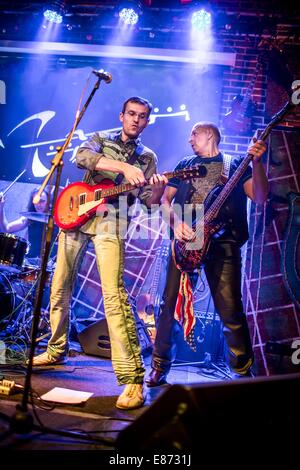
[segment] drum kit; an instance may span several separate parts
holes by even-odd
[[[28,241],[14,234],[6,233],[0,233],[0,337],[7,336],[21,338],[27,342],[30,341],[32,319],[34,303],[36,291],[41,271],[39,258],[26,258],[29,249],[29,245]],[[43,307],[41,312],[40,329],[38,341],[50,334],[50,329],[48,315],[48,309],[50,290],[50,285],[54,269],[54,264],[52,260],[48,263],[46,284],[44,294]],[[31,220],[45,221],[47,215],[43,214],[26,212],[26,217]]]
[[[26,256],[29,252],[30,244],[27,240],[14,234],[8,233],[0,233],[0,340],[8,335],[12,338],[21,338],[26,341],[30,342],[31,328],[33,316],[34,305],[38,284],[41,274],[41,258],[29,258]],[[47,265],[46,280],[43,296],[40,324],[39,328],[41,335],[35,340],[38,341],[44,337],[50,335],[50,325],[48,312],[49,308],[50,286],[55,265],[54,260],[50,259]],[[50,213],[34,212],[20,212],[20,215],[31,221],[43,223],[48,223]],[[0,193],[2,198],[20,178],[27,170],[23,170],[9,185],[9,186]],[[48,185],[52,195],[55,186]]]

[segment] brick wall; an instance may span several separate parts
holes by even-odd
[[[244,37],[233,39],[225,39],[223,48],[225,52],[236,52],[236,62],[234,66],[224,72],[221,106],[220,121],[220,125],[223,138],[222,141],[222,149],[233,154],[242,155],[246,152],[249,143],[257,128],[261,128],[265,126],[265,110],[267,83],[267,63],[263,61],[258,73],[256,68],[261,52],[257,46],[258,38]],[[232,110],[232,102],[235,96],[240,94],[244,97],[246,92],[249,88],[254,77],[256,77],[251,99],[254,103],[252,125],[249,132],[242,134],[227,129],[224,125],[224,116]]]
[[[300,312],[298,307],[293,301],[284,282],[282,269],[283,243],[287,220],[289,192],[293,191],[299,194],[300,180],[299,167],[297,160],[297,131],[289,132],[287,127],[287,133],[273,130],[269,142],[269,151],[264,160],[270,180],[270,196],[267,203],[262,208],[251,204],[250,227],[250,238],[246,248],[245,278],[243,288],[243,297],[255,353],[258,372],[263,375],[297,371],[290,357],[280,357],[266,353],[267,341],[276,341],[284,345],[291,345],[293,340],[300,336]],[[249,142],[257,129],[262,130],[270,120],[266,104],[271,105],[272,113],[277,112],[288,98],[288,93],[268,74],[270,61],[264,60],[257,74],[252,96],[255,106],[253,116],[253,124],[249,132],[241,133],[228,130],[224,124],[224,117],[232,108],[232,101],[236,94],[244,94],[256,72],[257,59],[262,51],[258,46],[258,39],[253,37],[224,38],[223,51],[237,53],[235,66],[224,71],[220,118],[219,122],[222,133],[222,150],[235,155],[245,155]],[[292,72],[295,78],[300,77],[300,67],[294,66],[295,51],[288,55],[291,59]],[[298,125],[295,119],[293,128]],[[270,238],[276,235],[276,241]],[[271,58],[268,53],[265,58]],[[296,260],[296,266],[300,262]],[[289,269],[293,269],[291,264]]]

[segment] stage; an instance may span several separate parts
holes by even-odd
[[[44,426],[57,430],[76,430],[88,436],[96,438],[99,442],[90,442],[83,439],[74,439],[47,433],[33,432],[24,437],[16,434],[9,436],[0,443],[0,448],[23,450],[116,450],[115,442],[119,432],[142,415],[151,404],[173,384],[185,384],[215,382],[221,380],[227,380],[225,376],[212,368],[206,369],[199,366],[181,366],[177,364],[171,371],[168,378],[169,384],[153,388],[147,388],[147,397],[145,407],[129,411],[123,411],[116,408],[115,403],[123,388],[117,385],[110,360],[97,357],[88,356],[73,349],[67,363],[62,365],[43,367],[35,367],[32,376],[32,389],[34,408],[29,404],[29,412],[34,417],[36,413]],[[76,405],[58,404],[38,400],[37,397],[42,395],[55,387],[60,387],[80,391],[90,392],[94,394],[84,403]],[[1,413],[0,418],[0,436],[7,430],[8,425],[3,415],[10,418],[16,411],[16,405],[22,401],[22,392],[18,391],[12,395],[8,396],[1,395],[0,400]],[[14,380],[18,385],[23,385],[27,366],[6,364],[1,367],[1,373],[8,380]],[[144,359],[146,368],[149,372],[150,362],[150,355]],[[109,445],[104,442],[107,440],[112,441]]]
[[[244,443],[251,441],[252,451],[247,458],[248,462],[257,461],[259,451],[261,461],[272,462],[275,457],[296,462],[296,452],[297,428],[300,416],[297,398],[300,392],[300,374],[249,379],[231,380],[213,368],[175,364],[168,377],[168,384],[147,390],[147,399],[144,407],[129,411],[123,411],[114,407],[120,390],[113,373],[110,360],[89,356],[72,350],[67,365],[35,368],[32,378],[32,392],[29,400],[28,413],[33,419],[31,430],[25,433],[19,432],[20,416],[17,421],[18,431],[12,433],[11,426],[23,396],[21,391],[9,396],[0,396],[0,446],[2,454],[20,465],[27,463],[37,467],[48,464],[85,465],[97,463],[105,468],[128,466],[147,468],[168,463],[168,467],[181,468],[198,468],[203,459],[221,462],[234,451],[237,456]],[[55,387],[60,387],[94,394],[84,403],[75,405],[42,401],[37,398]],[[19,386],[24,383],[25,366],[8,366],[0,371],[8,379],[13,379]],[[271,442],[276,450],[275,454],[266,453]],[[150,359],[148,355],[144,360],[148,372]]]
[[[15,2],[4,0],[0,2],[0,230],[0,391],[0,449],[22,464],[34,454],[37,465],[70,463],[86,465],[97,455],[98,466],[127,465],[149,468],[155,465],[202,468],[209,459],[233,462],[238,450],[243,449],[243,464],[262,454],[273,457],[280,453],[286,464],[299,445],[292,440],[299,435],[300,357],[300,169],[299,165],[300,131],[299,89],[300,7],[273,1],[216,0],[204,3],[193,0],[130,0],[129,13],[121,0],[89,1],[70,0]],[[241,247],[241,288],[243,307],[254,357],[255,379],[232,380],[229,369],[226,330],[215,305],[204,270],[197,265],[197,279],[192,289],[195,319],[194,350],[186,343],[182,327],[176,338],[177,355],[165,385],[147,389],[145,406],[127,412],[114,407],[120,392],[110,358],[110,344],[96,250],[90,238],[78,265],[70,303],[70,350],[67,364],[33,368],[30,390],[24,392],[34,310],[43,263],[46,271],[35,355],[44,352],[50,335],[50,291],[58,259],[59,216],[55,220],[49,256],[45,256],[45,243],[57,205],[55,181],[58,197],[72,185],[83,181],[85,167],[94,175],[96,166],[78,164],[79,149],[95,135],[122,133],[127,110],[121,106],[130,97],[145,97],[151,106],[148,119],[140,109],[130,110],[144,125],[128,139],[137,143],[141,131],[143,144],[158,158],[154,171],[161,175],[173,172],[180,162],[193,155],[217,157],[216,151],[199,155],[191,144],[195,123],[213,122],[221,132],[220,153],[237,159],[247,157],[250,144],[270,128],[261,161],[269,186],[258,204],[228,193],[220,207],[232,196],[233,214],[241,215],[249,231]],[[124,238],[124,282],[135,320],[147,374],[151,367],[151,357],[167,274],[171,244],[169,227],[158,209],[151,214],[137,198],[130,208],[130,223]],[[91,394],[79,404],[46,401],[40,397],[56,388]],[[192,452],[194,459],[191,465],[188,456],[177,462],[153,461],[153,451],[158,449],[158,455]],[[53,160],[64,145],[60,179],[48,179]],[[70,217],[75,200],[83,206],[88,194],[80,192],[70,198],[64,217]],[[186,202],[207,183],[184,177],[189,185]],[[146,164],[141,155],[132,164],[127,150],[120,147],[120,162],[138,166]],[[150,453],[149,461],[121,460],[124,454]],[[109,159],[115,156],[115,148],[98,147],[96,154]],[[36,193],[44,184],[44,207],[36,207]],[[103,192],[89,190],[97,202]],[[103,273],[110,272],[111,255]],[[98,204],[92,209],[106,214]],[[15,381],[12,394],[6,390]],[[117,181],[119,170],[111,171]],[[24,414],[24,397],[29,412]]]

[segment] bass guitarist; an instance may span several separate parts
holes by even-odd
[[[253,353],[248,326],[242,303],[241,288],[241,248],[248,238],[247,214],[246,209],[247,197],[259,204],[264,204],[268,195],[268,182],[261,158],[266,149],[265,141],[255,140],[247,151],[253,155],[253,167],[248,167],[217,216],[222,223],[222,230],[211,237],[208,250],[202,262],[215,306],[223,324],[223,329],[229,352],[229,361],[234,378],[252,376]],[[174,239],[180,242],[193,242],[195,238],[195,230],[180,217],[175,209],[177,204],[184,211],[203,203],[205,208],[211,195],[220,188],[226,179],[230,178],[241,163],[242,159],[223,155],[218,148],[221,138],[219,130],[212,122],[198,122],[193,126],[189,141],[195,155],[182,159],[175,168],[189,167],[201,163],[207,167],[206,178],[187,182],[172,177],[169,181],[162,198],[161,210],[173,233]],[[187,340],[191,345],[192,337],[187,330],[193,324],[192,295],[193,273],[189,266],[185,269],[184,262],[178,267],[173,251],[168,265],[166,282],[158,322],[152,360],[152,368],[146,382],[150,388],[164,384],[176,353],[175,337],[179,324],[175,318],[183,325]],[[182,282],[185,276],[187,282]]]
[[[50,322],[52,335],[48,343],[47,351],[33,359],[33,366],[59,364],[67,359],[69,344],[68,336],[69,330],[69,310],[72,291],[80,261],[89,241],[93,241],[101,282],[105,313],[110,337],[112,356],[112,363],[119,385],[125,386],[117,401],[116,406],[122,409],[136,408],[143,405],[145,398],[143,383],[145,369],[143,363],[133,313],[129,303],[123,280],[124,262],[124,236],[128,222],[127,209],[137,197],[149,208],[154,204],[159,203],[167,178],[156,173],[156,154],[141,143],[139,136],[148,124],[152,106],[147,100],[139,97],[131,97],[124,104],[119,116],[123,128],[119,133],[110,134],[97,132],[88,141],[83,143],[76,156],[77,165],[86,170],[84,181],[94,186],[104,179],[111,178],[118,185],[123,180],[137,188],[127,194],[125,202],[125,213],[121,209],[118,198],[114,199],[106,210],[99,211],[88,219],[80,228],[67,231],[63,230],[60,232],[56,267],[51,288]],[[78,200],[70,200],[68,210],[76,209]],[[145,185],[146,178],[150,184]]]

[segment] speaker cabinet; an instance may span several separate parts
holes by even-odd
[[[102,319],[97,321],[83,330],[78,334],[78,339],[82,347],[85,354],[103,357],[106,358],[111,358],[111,350],[110,341],[106,319]]]
[[[121,431],[117,439],[117,449],[124,451],[165,451],[174,452],[190,450],[198,452],[205,451],[209,448],[215,452],[222,446],[229,451],[243,450],[245,459],[249,450],[264,443],[265,447],[271,438],[273,446],[280,445],[285,440],[290,443],[298,434],[300,419],[299,395],[300,391],[300,374],[291,374],[286,376],[266,378],[243,379],[223,382],[198,384],[189,386],[183,385],[173,385],[162,394],[139,418],[126,428]]]
[[[102,319],[97,321],[83,330],[78,335],[78,339],[86,355],[91,355],[107,358],[111,358],[111,347],[107,323],[106,319]],[[152,345],[150,337],[146,327],[140,319],[136,317],[136,323],[137,331],[142,353],[145,356],[151,353],[152,349]]]

